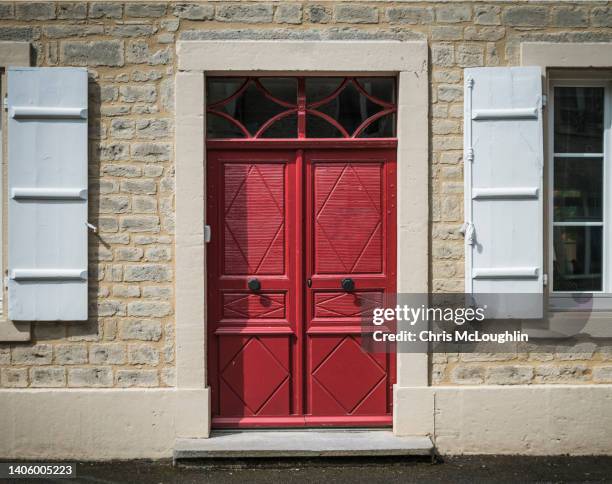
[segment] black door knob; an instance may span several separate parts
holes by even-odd
[[[344,291],[351,291],[355,288],[355,284],[352,278],[345,278],[341,280],[341,285]]]
[[[251,291],[258,291],[261,289],[261,285],[260,281],[256,278],[252,278],[248,280],[248,286]]]

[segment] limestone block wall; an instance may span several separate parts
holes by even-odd
[[[30,41],[34,66],[86,66],[90,75],[90,221],[100,229],[98,235],[90,235],[90,320],[86,323],[35,323],[31,343],[0,344],[0,387],[153,387],[174,385],[174,321],[173,317],[174,223],[173,85],[176,68],[175,42],[180,39],[306,39],[310,40],[397,39],[427,39],[430,47],[431,274],[430,289],[438,292],[463,291],[463,242],[459,230],[463,218],[462,121],[463,67],[517,65],[521,41],[604,42],[612,41],[612,8],[607,1],[545,2],[456,1],[248,2],[0,2],[0,40]],[[570,353],[491,355],[433,355],[430,378],[434,384],[612,383],[612,349],[585,347]]]

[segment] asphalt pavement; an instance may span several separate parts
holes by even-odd
[[[427,459],[415,458],[375,458],[262,460],[198,462],[173,466],[171,461],[139,461],[92,463],[77,463],[77,477],[73,479],[20,479],[6,482],[21,484],[29,482],[37,484],[53,482],[62,484],[83,483],[110,484],[120,483],[141,484],[179,483],[183,484],[210,483],[220,484],[241,483],[272,483],[276,484],[293,483],[453,483],[516,483],[537,482],[541,483],[612,482],[612,457],[551,457],[473,456],[469,457],[445,457],[434,463]]]

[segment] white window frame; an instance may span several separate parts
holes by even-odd
[[[565,73],[569,69],[573,69],[573,73],[580,72],[579,79],[592,78],[603,75],[601,69],[612,69],[612,43],[607,42],[593,43],[528,42],[522,42],[520,49],[520,64],[526,66],[541,66],[544,77],[545,92],[550,92],[549,87],[546,81],[551,79],[572,78],[564,74],[557,77],[556,69],[563,69]],[[601,312],[595,317],[596,312],[588,319],[588,331],[592,334],[596,334],[599,326],[603,328],[604,334],[608,334],[607,316],[612,315],[612,303],[605,307],[609,298],[595,297],[592,302],[599,304],[598,308]],[[552,296],[550,289],[552,284],[549,282],[547,289],[549,296],[549,308],[553,311],[560,311],[559,316],[565,311],[573,312],[579,309],[578,301],[570,296],[560,297]],[[575,334],[575,331],[582,331],[587,329],[582,322],[576,326],[572,321],[560,321],[557,325],[553,320],[549,325],[549,329],[553,329],[560,334]],[[550,137],[548,129],[545,144],[547,151],[546,164],[550,166]],[[547,228],[551,223],[549,211],[546,210]],[[552,110],[547,107],[547,124],[550,129],[550,119],[548,114]],[[606,317],[602,319],[598,316],[605,313]],[[587,310],[593,312],[592,306]],[[549,193],[548,185],[545,193]],[[549,236],[548,228],[545,233]],[[548,262],[547,258],[546,263],[549,268]],[[608,79],[612,78],[609,74]]]
[[[6,72],[8,67],[26,67],[31,65],[30,42],[0,42],[0,64],[1,76],[0,87],[2,116],[0,116],[0,214],[0,271],[2,287],[0,294],[0,342],[12,342],[29,341],[31,337],[31,324],[27,322],[15,322],[7,319],[5,308],[7,308],[6,299],[5,271],[7,259],[5,249],[6,232],[4,225],[6,205],[5,201],[7,164],[6,148],[7,118],[4,103],[6,92]]]
[[[612,146],[612,84],[612,72],[585,70],[564,74],[551,72],[548,85],[547,128],[546,136],[548,145],[545,176],[547,183],[546,227],[547,239],[546,249],[547,257],[546,263],[549,276],[549,299],[550,309],[554,311],[578,310],[583,309],[589,311],[612,311]],[[563,86],[586,87],[604,87],[603,154],[603,220],[602,291],[554,291],[554,163],[555,159],[554,144],[554,88]]]

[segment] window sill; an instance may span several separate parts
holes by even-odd
[[[541,338],[560,339],[573,337],[580,335],[590,338],[603,338],[608,339],[612,338],[612,311],[608,310],[590,311],[585,309],[579,310],[573,310],[569,308],[561,311],[553,309],[549,311],[547,319],[542,321],[524,321],[522,324],[522,330],[532,338]]]
[[[612,316],[612,294],[606,293],[558,293],[549,296],[549,310],[552,312],[609,312]]]

